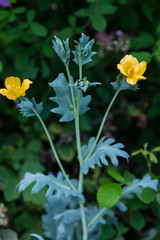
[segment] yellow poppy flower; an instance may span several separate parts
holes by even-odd
[[[142,79],[144,80],[147,78],[143,76],[142,76],[146,69],[146,63],[147,62],[143,61],[139,63],[137,59],[131,55],[127,55],[119,62],[121,63],[117,65],[117,67],[120,71],[122,74],[126,76],[126,80],[129,84],[134,85],[138,82],[137,81]]]
[[[4,88],[5,89],[0,89],[0,93],[8,98],[8,99],[15,100],[19,97],[21,96],[25,96],[26,93],[25,92],[30,86],[31,83],[32,85],[32,81],[28,80],[30,79],[25,79],[21,85],[21,83],[20,78],[11,76],[12,77],[7,77],[5,80],[5,85],[6,89]]]

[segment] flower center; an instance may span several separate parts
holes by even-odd
[[[134,67],[128,70],[128,75],[131,79],[135,73]]]

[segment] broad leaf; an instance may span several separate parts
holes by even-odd
[[[103,185],[98,189],[97,196],[97,200],[100,207],[101,208],[107,207],[111,208],[112,207],[117,203],[120,198],[121,194],[121,186],[119,184],[115,183],[108,183]]]
[[[114,139],[110,138],[106,140],[104,139],[107,137],[102,137],[96,146],[90,158],[85,162],[81,165],[81,171],[85,174],[87,174],[89,170],[89,168],[94,168],[96,164],[97,165],[100,167],[102,166],[101,163],[105,165],[106,166],[108,166],[108,161],[106,158],[108,156],[113,165],[117,166],[118,164],[118,156],[126,158],[128,161],[129,156],[127,152],[123,150],[120,150],[125,146],[121,143],[112,144],[116,141]],[[83,147],[82,145],[82,150],[83,158],[85,159],[90,151],[92,147],[95,140],[95,137],[93,137],[89,139],[88,146],[84,145]]]
[[[68,122],[73,120],[74,119],[74,115],[72,101],[70,93],[70,88],[68,85],[68,83],[63,73],[60,73],[57,78],[52,82],[49,85],[54,88],[55,94],[56,92],[56,97],[49,98],[58,104],[58,107],[51,110],[51,112],[59,114],[63,115],[62,116],[60,120],[60,122]],[[81,95],[80,102],[80,111],[79,109],[80,115],[81,115],[88,111],[91,108],[87,107],[91,100],[91,96],[90,95],[83,97],[83,95]],[[73,88],[75,99],[77,99],[78,95],[78,90],[75,88]]]
[[[81,61],[82,65],[87,64],[87,63],[92,61],[91,57],[97,53],[92,51],[92,47],[94,43],[94,39],[93,39],[89,41],[89,36],[86,36],[86,35],[82,33],[81,38],[79,38],[79,42],[76,46],[75,44],[75,51],[72,51],[72,52],[74,56],[73,62],[74,61],[78,66],[79,64],[79,53],[81,57]]]
[[[18,191],[20,192],[25,190],[31,183],[36,182],[34,186],[32,188],[31,193],[37,193],[43,189],[47,184],[48,188],[48,191],[47,189],[46,196],[48,198],[50,196],[56,191],[58,196],[65,195],[66,197],[70,195],[81,198],[84,202],[84,197],[80,192],[72,190],[64,178],[61,172],[58,173],[57,176],[51,175],[51,174],[47,176],[41,173],[32,174],[32,173],[27,172],[24,176],[24,177],[18,185]],[[71,181],[75,182],[74,180]]]

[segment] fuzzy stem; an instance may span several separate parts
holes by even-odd
[[[118,89],[112,99],[106,111],[100,126],[95,140],[91,149],[84,161],[85,162],[89,159],[93,152],[98,141],[103,129],[106,119],[113,104],[116,98],[120,91],[119,89]]]
[[[50,135],[47,128],[46,127],[42,119],[35,109],[33,110],[35,114],[39,120],[45,132],[51,147],[53,153],[60,168],[66,180],[71,188],[75,191],[77,191],[77,190],[73,185],[69,179],[69,178],[66,173],[64,169],[58,156],[54,146]]]

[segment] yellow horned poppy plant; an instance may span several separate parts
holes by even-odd
[[[143,61],[139,63],[137,59],[131,55],[127,55],[119,62],[121,63],[117,65],[117,67],[120,71],[122,74],[126,76],[126,81],[130,84],[134,85],[138,82],[137,81],[142,79],[144,80],[147,78],[143,76],[142,76],[146,69],[146,63],[147,62]]]
[[[31,83],[32,85],[32,81],[28,80],[30,79],[25,79],[21,85],[21,83],[20,78],[11,76],[12,77],[7,77],[5,80],[5,85],[6,89],[4,88],[5,89],[0,89],[0,93],[8,98],[8,99],[15,100],[19,97],[21,96],[25,96],[26,93],[25,92],[30,86]]]

